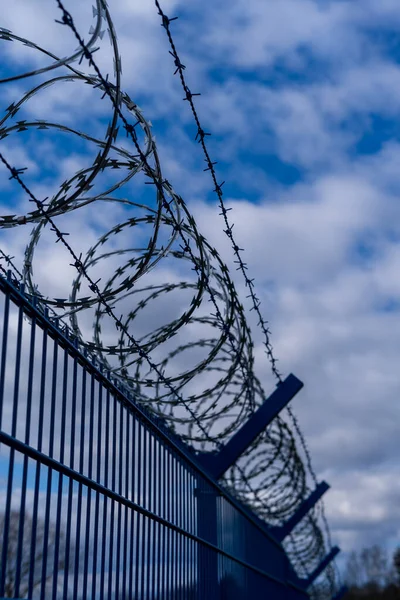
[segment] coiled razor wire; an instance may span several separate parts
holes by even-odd
[[[149,123],[138,106],[121,88],[121,63],[115,30],[105,0],[97,0],[93,12],[95,20],[87,44],[81,39],[71,16],[60,1],[56,0],[62,14],[61,23],[71,28],[79,42],[79,48],[63,60],[38,45],[0,27],[0,40],[27,45],[53,60],[49,66],[1,79],[0,84],[41,76],[45,78],[9,106],[0,124],[0,141],[14,134],[39,130],[71,135],[99,149],[90,167],[80,169],[62,183],[50,199],[38,200],[22,180],[25,168],[12,168],[1,152],[1,160],[36,206],[20,215],[0,216],[0,227],[7,229],[29,224],[32,228],[21,269],[15,266],[13,258],[0,250],[0,269],[5,272],[2,261],[54,317],[67,321],[81,348],[96,356],[109,371],[134,393],[138,401],[166,420],[182,439],[196,449],[211,450],[221,446],[265,399],[264,391],[254,372],[252,335],[228,268],[200,232],[184,201],[162,175],[156,146]],[[229,471],[223,481],[237,497],[248,504],[269,524],[278,525],[289,519],[309,490],[306,469],[297,449],[295,437],[285,420],[278,417]],[[15,121],[31,97],[43,93],[50,85],[86,83],[112,102],[112,117],[104,140],[60,123],[41,119]],[[69,251],[75,273],[69,298],[58,298],[39,287],[34,275],[42,236],[50,229]],[[318,523],[321,509],[316,507],[296,528],[284,545],[299,575],[305,577],[314,569],[326,553],[325,541]],[[90,207],[107,210],[111,207],[125,218],[101,234],[84,256],[75,252],[66,240],[67,234],[58,223]],[[108,30],[114,56],[115,82],[103,77],[93,58],[96,43],[103,37],[104,29]],[[146,202],[119,196],[135,176],[147,179]],[[330,597],[336,587],[334,569],[326,569],[324,582],[315,589],[315,597]],[[120,141],[120,123],[135,147],[129,150]],[[96,73],[87,74],[71,65],[87,60]],[[274,373],[280,378],[267,336],[267,351]],[[165,321],[154,325],[148,315],[165,312]],[[166,30],[173,19],[168,19],[156,2]],[[173,48],[174,61],[180,74],[183,66]],[[205,134],[197,120],[200,139],[203,143]],[[92,322],[92,340],[87,332],[90,318]],[[52,76],[55,69],[63,69],[63,74]],[[207,164],[215,178],[213,163]],[[106,179],[111,171],[114,178],[112,182]],[[175,273],[174,281],[165,274]]]

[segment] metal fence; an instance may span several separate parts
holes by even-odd
[[[160,599],[233,600],[252,597],[296,599],[309,597],[297,579],[282,547],[251,512],[239,503],[204,471],[193,452],[171,433],[114,381],[95,359],[81,353],[67,329],[51,319],[35,300],[24,295],[23,288],[12,281],[0,276],[1,340],[0,384],[0,553],[0,598],[47,598],[156,600]]]

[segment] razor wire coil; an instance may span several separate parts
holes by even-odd
[[[22,269],[18,269],[7,254],[1,250],[0,263],[4,261],[25,284],[27,293],[39,298],[55,317],[69,320],[69,326],[82,348],[96,355],[110,372],[132,390],[139,401],[164,418],[185,442],[197,449],[218,448],[245,420],[266,397],[253,369],[253,343],[250,329],[228,269],[216,251],[200,233],[184,201],[162,177],[160,163],[150,125],[141,110],[121,88],[121,64],[115,30],[105,0],[97,0],[88,44],[79,36],[72,17],[60,0],[56,0],[63,15],[60,23],[72,29],[79,42],[79,49],[66,58],[61,59],[37,45],[0,28],[0,40],[23,42],[54,61],[47,67],[0,80],[2,84],[47,74],[56,69],[66,69],[68,73],[42,81],[9,106],[0,124],[0,141],[13,134],[34,130],[49,131],[72,135],[100,148],[91,166],[80,170],[63,182],[50,200],[39,201],[22,179],[25,169],[14,169],[1,153],[0,159],[37,207],[20,215],[2,215],[0,227],[8,229],[30,224],[33,228],[25,252]],[[306,470],[298,453],[294,435],[284,420],[277,417],[226,476],[223,482],[270,524],[279,524],[291,516],[308,490]],[[43,120],[12,121],[29,100],[49,87],[66,82],[84,82],[110,99],[114,110],[104,141],[68,126]],[[48,225],[71,255],[76,273],[69,298],[58,298],[42,292],[34,277],[35,262],[41,236]],[[101,235],[83,257],[66,240],[66,233],[56,224],[60,218],[91,206],[116,206],[126,212],[126,218]],[[317,522],[318,512],[315,508],[287,542],[287,551],[300,575],[308,574],[325,553],[325,543]],[[167,322],[135,338],[131,333],[149,306],[175,294],[181,298],[187,294],[186,307]],[[103,77],[93,58],[96,42],[103,37],[105,21],[114,52],[115,84]],[[141,174],[152,184],[156,198],[146,204],[116,196],[134,177]],[[240,265],[265,337],[266,349],[275,376],[281,381],[269,340],[269,331],[259,309],[260,304],[242,261]],[[171,263],[186,274],[185,280],[152,284],[150,277],[163,263]],[[100,175],[126,169],[127,174],[101,192],[91,194]],[[146,242],[121,248],[114,242],[128,232],[141,232],[150,229]],[[89,273],[122,257],[123,262],[108,274],[104,286]],[[206,153],[207,170],[211,172],[228,232],[232,233],[212,161]],[[135,147],[135,154],[118,144],[120,123]],[[291,421],[303,445],[308,469],[315,482],[316,478],[297,420]],[[119,337],[111,344],[105,341],[110,335],[103,323],[112,320]],[[71,65],[85,59],[96,72],[89,76]],[[93,337],[89,342],[85,332],[87,312],[93,316]],[[195,112],[199,140],[206,154],[205,133]],[[174,65],[182,78],[183,66],[173,45]],[[190,354],[201,355],[195,363],[179,371]],[[156,0],[156,4],[170,38],[169,23],[174,20],[165,16]],[[129,304],[129,310],[117,318],[116,306]],[[183,79],[187,99],[193,106],[192,94]],[[334,581],[330,570],[326,584],[333,590]],[[209,384],[201,389],[197,382],[208,379]],[[229,234],[236,254],[241,250]],[[199,331],[208,331],[208,337],[198,337]]]

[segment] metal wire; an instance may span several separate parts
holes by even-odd
[[[91,166],[80,170],[62,184],[50,200],[39,201],[21,178],[26,168],[14,169],[1,152],[0,159],[37,208],[22,215],[2,215],[0,226],[6,229],[28,224],[33,226],[21,270],[14,267],[15,276],[25,281],[27,292],[40,298],[41,305],[51,308],[54,318],[69,319],[70,327],[82,347],[98,356],[107,369],[134,392],[139,401],[167,420],[183,440],[200,449],[218,448],[265,398],[265,393],[253,370],[253,341],[245,314],[227,267],[199,231],[184,201],[163,177],[150,123],[144,117],[141,110],[121,88],[121,64],[115,30],[105,0],[97,0],[89,41],[85,44],[63,4],[56,0],[62,14],[61,23],[69,27],[79,41],[79,49],[66,58],[60,59],[42,47],[0,28],[0,40],[24,43],[54,60],[48,67],[0,80],[5,83],[44,74],[63,67],[67,72],[39,83],[7,108],[5,117],[0,121],[0,140],[12,134],[39,129],[67,133],[101,148]],[[293,434],[284,420],[277,418],[227,474],[225,484],[270,523],[280,524],[293,513],[308,490],[306,470],[298,452]],[[15,116],[34,95],[39,94],[52,84],[85,82],[111,100],[113,110],[105,141],[61,124],[43,120],[13,122]],[[40,236],[49,227],[74,259],[72,265],[77,272],[68,298],[57,298],[41,291],[33,275]],[[59,219],[76,210],[91,206],[123,208],[126,218],[101,235],[83,258],[66,240],[67,233],[57,225]],[[172,46],[174,61],[196,120],[198,137],[206,156],[207,168],[211,172],[226,228],[247,286],[265,338],[266,351],[274,374],[281,381],[269,339],[269,330],[259,308],[260,304],[233,236],[213,165],[204,142],[206,134],[201,126],[188,88],[182,74],[183,69],[170,33],[169,20],[155,1]],[[300,574],[308,574],[325,554],[325,545],[314,511],[295,531],[288,542],[288,552]],[[169,297],[179,298],[184,307],[165,323],[134,338],[131,332],[141,328],[142,314],[161,300],[167,305]],[[97,41],[102,38],[104,25],[108,29],[114,56],[115,82],[103,77],[93,58]],[[146,203],[118,197],[120,191],[135,175],[144,176],[154,187],[154,196]],[[153,276],[164,263],[185,274],[185,279],[173,282],[160,279],[155,285]],[[101,176],[112,170],[128,171],[126,175],[100,192],[92,192]],[[120,257],[122,261],[101,286],[94,274]],[[308,470],[316,481],[307,447],[295,417],[291,412],[292,422],[305,452]],[[135,147],[135,154],[118,144],[120,121]],[[142,240],[144,229],[150,229],[146,243],[135,242],[122,249],[114,240],[124,238]],[[97,73],[90,76],[70,65],[85,58]],[[87,314],[93,317],[93,338],[89,342],[86,331]],[[118,336],[110,344],[110,324]],[[2,252],[2,258],[12,267],[11,258]],[[123,311],[120,318],[115,313],[118,302]],[[329,574],[330,588],[335,584]],[[206,337],[194,337],[206,331]]]
[[[254,280],[249,277],[248,268],[242,257],[243,250],[237,242],[233,233],[234,224],[230,220],[227,212],[233,209],[226,207],[223,198],[224,192],[222,187],[225,182],[218,184],[215,166],[218,162],[212,160],[206,142],[206,137],[213,134],[204,130],[193,97],[202,95],[198,93],[192,93],[184,73],[186,67],[182,62],[169,25],[179,17],[169,18],[162,9],[159,0],[154,1],[162,21],[161,25],[165,30],[171,49],[168,53],[173,57],[175,69],[174,75],[178,74],[185,94],[183,100],[188,102],[196,125],[197,131],[195,138],[202,148],[207,168],[203,171],[209,171],[214,186],[213,190],[218,197],[219,205],[224,222],[225,229],[223,231],[230,241],[236,261],[237,268],[242,274],[245,284],[249,291],[247,298],[251,298],[252,308],[256,313],[258,318],[258,325],[262,332],[264,339],[265,352],[270,362],[272,371],[278,381],[282,381],[281,375],[277,368],[277,362],[270,339],[270,331],[260,309],[261,303],[256,293]],[[296,433],[300,441],[306,459],[307,467],[315,485],[317,484],[317,478],[312,464],[311,457],[306,441],[294,412],[289,405],[287,410]],[[324,505],[321,501],[321,516],[327,537],[328,547],[332,546],[330,530],[325,514]]]

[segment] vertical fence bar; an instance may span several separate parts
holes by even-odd
[[[41,470],[41,464],[37,461],[35,474],[34,497],[32,515],[32,530],[30,552],[30,568],[28,584],[28,596],[31,597],[36,586],[35,575],[36,538],[39,497]],[[42,335],[41,358],[40,362],[41,366],[40,380],[39,399],[38,432],[37,445],[39,452],[42,448],[43,427],[44,407],[44,403],[46,384],[46,370],[47,348],[47,330],[43,328]]]
[[[158,474],[157,481],[157,512],[160,516],[162,513],[162,501],[161,503],[162,495],[162,444],[156,444],[157,456],[157,470]],[[161,599],[162,589],[162,544],[163,528],[164,527],[160,526],[158,531],[157,550],[157,563],[158,567],[157,572],[157,597]]]
[[[88,475],[91,480],[93,476],[93,461],[94,439],[94,425],[95,403],[95,380],[92,372],[90,375],[90,389],[89,394],[90,398],[89,429],[88,452]],[[96,588],[96,575],[97,557],[98,535],[98,529],[97,525],[99,521],[99,493],[94,491],[94,500],[95,504],[93,517],[94,527],[94,535],[92,553],[92,568],[91,572],[92,576],[91,584],[92,592],[92,597],[95,598]],[[84,596],[83,600],[87,600],[88,588],[89,554],[91,546],[90,541],[92,493],[89,487],[88,492],[86,518],[86,542],[84,566]],[[97,474],[97,479],[99,482],[99,474]]]
[[[12,493],[14,473],[15,451],[12,447],[9,452],[10,454],[6,496],[4,516],[4,524],[2,545],[1,560],[0,585],[0,595],[5,596],[7,569],[7,563],[10,559],[8,556],[8,551],[11,509]],[[11,436],[16,437],[19,393],[20,371],[22,339],[23,319],[23,311],[21,306],[18,311],[18,318],[15,363],[14,378],[13,404],[12,409]]]
[[[148,457],[148,463],[146,471],[147,489],[147,494],[148,500],[145,505],[148,506],[150,511],[153,509],[153,500],[152,495],[153,491],[152,480],[154,476],[154,472],[152,462],[152,433],[147,430],[147,443],[145,448],[144,455]],[[152,567],[151,558],[152,554],[151,550],[154,543],[154,528],[151,519],[147,519],[147,550],[146,557],[147,569],[146,592],[146,597],[150,598],[152,584],[151,580],[152,572]]]
[[[115,501],[110,501],[110,524],[108,529],[109,533],[109,546],[108,569],[108,598],[112,598],[115,592],[113,594],[113,571],[114,549],[114,532],[115,524],[114,520],[115,514]],[[111,460],[111,490],[116,490],[116,472],[117,430],[116,398],[113,395],[111,404],[112,408],[112,430],[111,437],[112,445],[110,450]],[[109,397],[108,402],[111,401]]]
[[[16,575],[15,578],[16,581],[15,594],[18,598],[20,596],[21,570],[23,557],[22,555],[24,543],[24,536],[26,512],[26,497],[28,466],[28,457],[24,454],[21,494],[18,541],[17,550]],[[34,361],[35,353],[36,327],[36,318],[33,316],[30,329],[30,336],[28,368],[27,391],[27,400],[24,439],[26,444],[30,444],[30,434],[32,406],[33,384]],[[0,412],[1,415],[1,407]]]
[[[197,506],[197,529],[199,537],[217,545],[218,541],[217,536],[217,491],[199,478],[196,488]],[[212,551],[200,544],[198,559],[198,577],[199,581],[200,597],[205,597],[208,595],[209,600],[217,600],[218,574],[218,556]]]
[[[125,408],[121,403],[121,419],[120,442],[120,446],[121,464],[120,468],[121,478],[121,489],[120,493],[124,495],[124,497],[129,498],[129,455],[127,451],[130,442],[128,432],[129,434],[129,420],[130,416],[129,409]],[[128,532],[129,512],[128,507],[124,507],[123,522],[123,537],[122,541],[123,547],[122,574],[123,572],[122,593],[123,600],[126,598],[129,578],[128,563]],[[123,438],[125,435],[125,444]],[[124,460],[122,465],[122,456]]]
[[[74,483],[71,477],[68,482],[67,520],[66,527],[65,552],[64,565],[64,588],[63,597],[66,598],[69,596],[69,582],[71,555],[72,508],[73,502],[73,497]],[[72,469],[74,467],[75,453],[75,441],[77,390],[77,356],[75,355],[73,359],[72,374],[72,395],[71,410],[70,433],[70,448],[69,463]],[[79,549],[75,546],[75,551],[79,554]]]
[[[100,574],[100,600],[104,600],[105,584],[106,560],[107,532],[107,508],[109,503],[112,504],[112,500],[110,500],[106,497],[103,497],[103,513],[102,530]],[[109,477],[108,467],[109,463],[110,441],[110,393],[108,389],[106,390],[105,411],[105,432],[104,455],[104,485],[108,487]],[[98,469],[100,472],[101,466],[103,448],[101,442],[102,438],[100,424],[98,425],[98,453],[97,457],[98,465]],[[99,415],[100,413],[103,400],[102,387],[99,383],[98,406]]]
[[[7,359],[8,335],[9,315],[10,303],[10,299],[9,294],[5,294],[5,299],[3,315],[3,323],[2,346],[2,350],[0,368],[0,431],[2,428],[3,409],[4,403],[4,398],[5,378]]]
[[[134,498],[134,485],[135,481],[134,477],[135,465],[135,418],[133,412],[128,412],[127,427],[127,464],[129,469],[130,481],[130,493],[128,497],[133,500]],[[130,544],[129,563],[130,567],[129,576],[129,591],[128,598],[133,598],[134,594],[133,590],[134,572],[134,512],[129,509],[130,521]]]
[[[61,538],[61,523],[64,479],[62,474],[58,474],[57,509],[55,529],[55,547],[53,569],[54,576],[53,579],[53,596],[57,593],[58,581],[59,549]],[[63,463],[65,459],[65,449],[67,402],[68,384],[68,351],[64,348],[63,374],[62,379],[62,389],[60,435],[60,462]],[[55,400],[57,388],[57,354],[55,354],[56,359],[53,363],[52,397],[51,416],[52,424],[55,412]],[[51,492],[52,475],[51,477],[51,469],[48,478],[47,498],[49,503]],[[54,434],[54,429],[50,435],[50,444],[51,453],[53,452]],[[45,591],[42,587],[42,593],[44,598]],[[51,505],[48,503],[48,511]],[[64,580],[65,578],[65,570],[64,572]],[[42,576],[44,580],[43,572]]]
[[[173,497],[171,467],[171,454],[168,447],[167,450],[167,516],[167,520],[172,522],[172,509]],[[170,594],[172,590],[172,575],[173,571],[172,562],[172,549],[171,530],[168,528],[167,535],[167,583],[167,594]]]
[[[82,512],[83,490],[82,484],[78,483],[77,525],[76,532],[76,551],[74,563],[74,588],[73,597],[75,600],[78,596],[78,587],[80,575],[81,544],[82,518]],[[85,443],[85,439],[84,435],[85,431],[86,388],[86,373],[85,369],[80,369],[81,377],[81,392],[80,396],[81,400],[80,405],[80,448],[78,469],[80,473],[84,473]],[[84,546],[82,554],[85,560],[87,540],[85,536],[84,541]],[[88,498],[89,489],[86,489],[86,498]],[[82,593],[85,593],[85,586],[83,585]]]
[[[195,516],[195,498],[194,494],[195,484],[195,478],[192,466],[190,469],[190,531],[198,535]],[[194,541],[191,541],[190,546],[190,566],[191,578],[192,584],[197,594],[198,589],[197,584],[197,574],[195,564],[197,562],[196,551],[196,545]]]
[[[141,422],[142,436],[142,448],[141,452],[142,460],[142,494],[141,505],[146,507],[148,503],[147,492],[147,430]],[[148,540],[147,529],[148,523],[147,519],[143,516],[142,525],[141,564],[141,591],[144,599],[146,596],[146,576],[148,567],[146,559],[146,543]]]
[[[185,553],[185,546],[186,538],[181,535],[180,536],[180,577],[182,593],[181,594],[181,600],[184,600],[184,590],[186,586],[186,576]],[[184,476],[182,463],[180,465],[180,490],[181,512],[181,519],[182,527],[185,531],[185,517],[184,519],[185,511],[183,505],[185,501],[185,489],[183,484],[183,480]]]
[[[141,541],[140,537],[142,516],[141,514],[136,514],[136,532],[135,536],[137,541],[136,545],[135,564],[135,590],[138,597],[141,596],[140,590],[141,586],[140,557]],[[136,419],[137,437],[136,435],[137,443],[136,449],[137,465],[137,473],[136,484],[137,491],[136,493],[137,501],[140,505],[142,499],[141,476],[141,462],[140,458],[142,450],[141,437],[142,439],[142,424],[140,419]]]
[[[134,588],[134,573],[135,575],[134,566],[134,546],[135,542],[134,533],[134,528],[135,522],[134,520],[136,513],[132,510],[129,511],[130,515],[130,569],[129,590],[129,594],[128,598],[135,598],[136,591]]]
[[[54,436],[57,392],[58,378],[58,345],[57,340],[54,340],[53,347],[53,359],[52,372],[51,395],[50,417],[49,440],[49,456],[54,456]],[[53,597],[56,597],[57,591],[58,579],[57,575],[58,569],[60,535],[60,531],[62,494],[62,478],[60,474],[58,474],[58,485],[57,504],[55,530],[55,542],[53,566],[53,574],[54,572],[52,591]],[[61,428],[64,432],[63,422],[61,422]],[[60,456],[61,457],[62,442],[61,441]]]
[[[137,597],[140,598],[140,567],[139,563],[140,543],[140,527],[141,523],[140,523],[142,516],[140,513],[135,512],[134,515],[135,535],[134,533],[135,547],[135,580],[134,591]]]
[[[166,487],[166,480],[167,476],[166,469],[166,454],[167,450],[164,444],[162,448],[161,461],[162,492],[161,516],[166,519],[166,494],[167,496]],[[166,530],[164,527],[162,530],[162,594],[161,596],[162,600],[166,600],[166,577],[167,567],[166,563],[167,559],[166,538]]]
[[[116,540],[116,587],[115,596],[116,600],[119,600],[121,592],[124,588],[125,577],[123,568],[121,568],[121,562],[123,566],[124,558],[124,552],[122,526],[122,506],[119,502],[117,505],[117,523],[116,527],[117,531]],[[122,403],[117,401],[118,415],[118,468],[117,466],[118,484],[117,489],[120,496],[123,496],[122,483],[124,471],[123,468],[123,413],[124,407]]]
[[[158,540],[159,528],[159,524],[153,521],[153,532],[151,548],[151,554],[150,558],[151,564],[151,598],[158,596],[157,587],[157,579],[156,579],[158,568],[156,560],[156,555]],[[151,470],[150,475],[152,482],[152,512],[157,513],[157,479],[159,475],[159,472],[157,468],[156,461],[157,456],[156,453],[155,438],[152,432],[150,438],[151,460]]]
[[[173,545],[173,550],[172,555],[175,559],[172,561],[173,571],[173,584],[174,596],[176,597],[177,593],[178,577],[178,533],[174,530],[172,533]],[[177,464],[176,457],[172,455],[172,465],[173,487],[173,497],[172,501],[173,507],[173,521],[176,525],[178,517],[178,511],[177,488]]]

